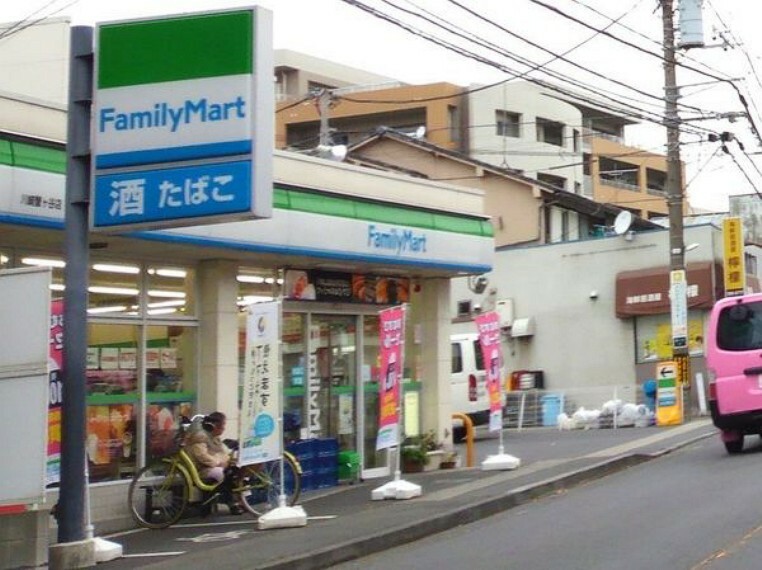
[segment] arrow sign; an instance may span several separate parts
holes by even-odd
[[[676,374],[677,366],[675,362],[669,361],[667,362],[663,362],[658,364],[657,369],[657,373],[660,379],[671,378],[676,378]]]

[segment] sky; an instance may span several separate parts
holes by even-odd
[[[635,110],[647,120],[627,130],[626,143],[656,152],[665,153],[666,129],[654,121],[663,113],[664,73],[660,57],[662,36],[661,8],[656,0],[360,0],[367,5],[414,29],[406,30],[341,0],[106,0],[30,0],[26,2],[3,2],[0,6],[0,23],[44,16],[70,16],[74,24],[93,25],[101,22],[258,5],[273,11],[273,47],[298,51],[413,84],[445,81],[465,86],[496,83],[522,74],[584,93],[592,92]],[[681,157],[685,164],[688,201],[696,208],[711,211],[727,211],[729,194],[751,194],[762,188],[762,165],[756,164],[762,154],[762,139],[753,131],[751,122],[742,116],[732,122],[725,114],[743,113],[742,94],[757,127],[762,132],[762,40],[757,27],[762,18],[762,3],[755,0],[703,0],[703,32],[707,47],[681,51],[677,77],[684,131],[681,137]],[[488,65],[421,38],[421,34],[435,37],[496,65]],[[708,141],[709,135],[729,131],[736,138],[725,145],[729,153],[722,152],[721,143]],[[412,13],[455,28],[456,36]],[[490,42],[487,47],[475,46],[468,37]],[[511,54],[525,58],[523,65],[511,58]]]

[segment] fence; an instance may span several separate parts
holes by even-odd
[[[633,420],[637,420],[639,426],[653,418],[652,407],[646,397],[632,386],[576,388],[561,390],[542,390],[536,389],[512,391],[506,393],[504,412],[504,426],[520,429],[527,427],[593,428],[615,428],[633,425]],[[559,416],[563,412],[571,423],[559,426]]]

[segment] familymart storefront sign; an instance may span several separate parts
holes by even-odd
[[[271,17],[269,11],[257,8],[100,24],[97,29],[96,44],[94,113],[92,127],[94,182],[91,228],[104,230],[168,227],[271,216],[272,203],[272,163],[273,113]]]

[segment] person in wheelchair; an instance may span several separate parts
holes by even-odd
[[[226,417],[224,413],[217,411],[203,417],[201,424],[201,429],[190,429],[186,435],[185,448],[199,469],[199,473],[204,480],[220,483],[219,489],[221,500],[227,504],[231,514],[239,515],[244,512],[243,507],[234,500],[232,492],[232,475],[235,471],[235,464],[232,451],[221,439],[226,425]]]

